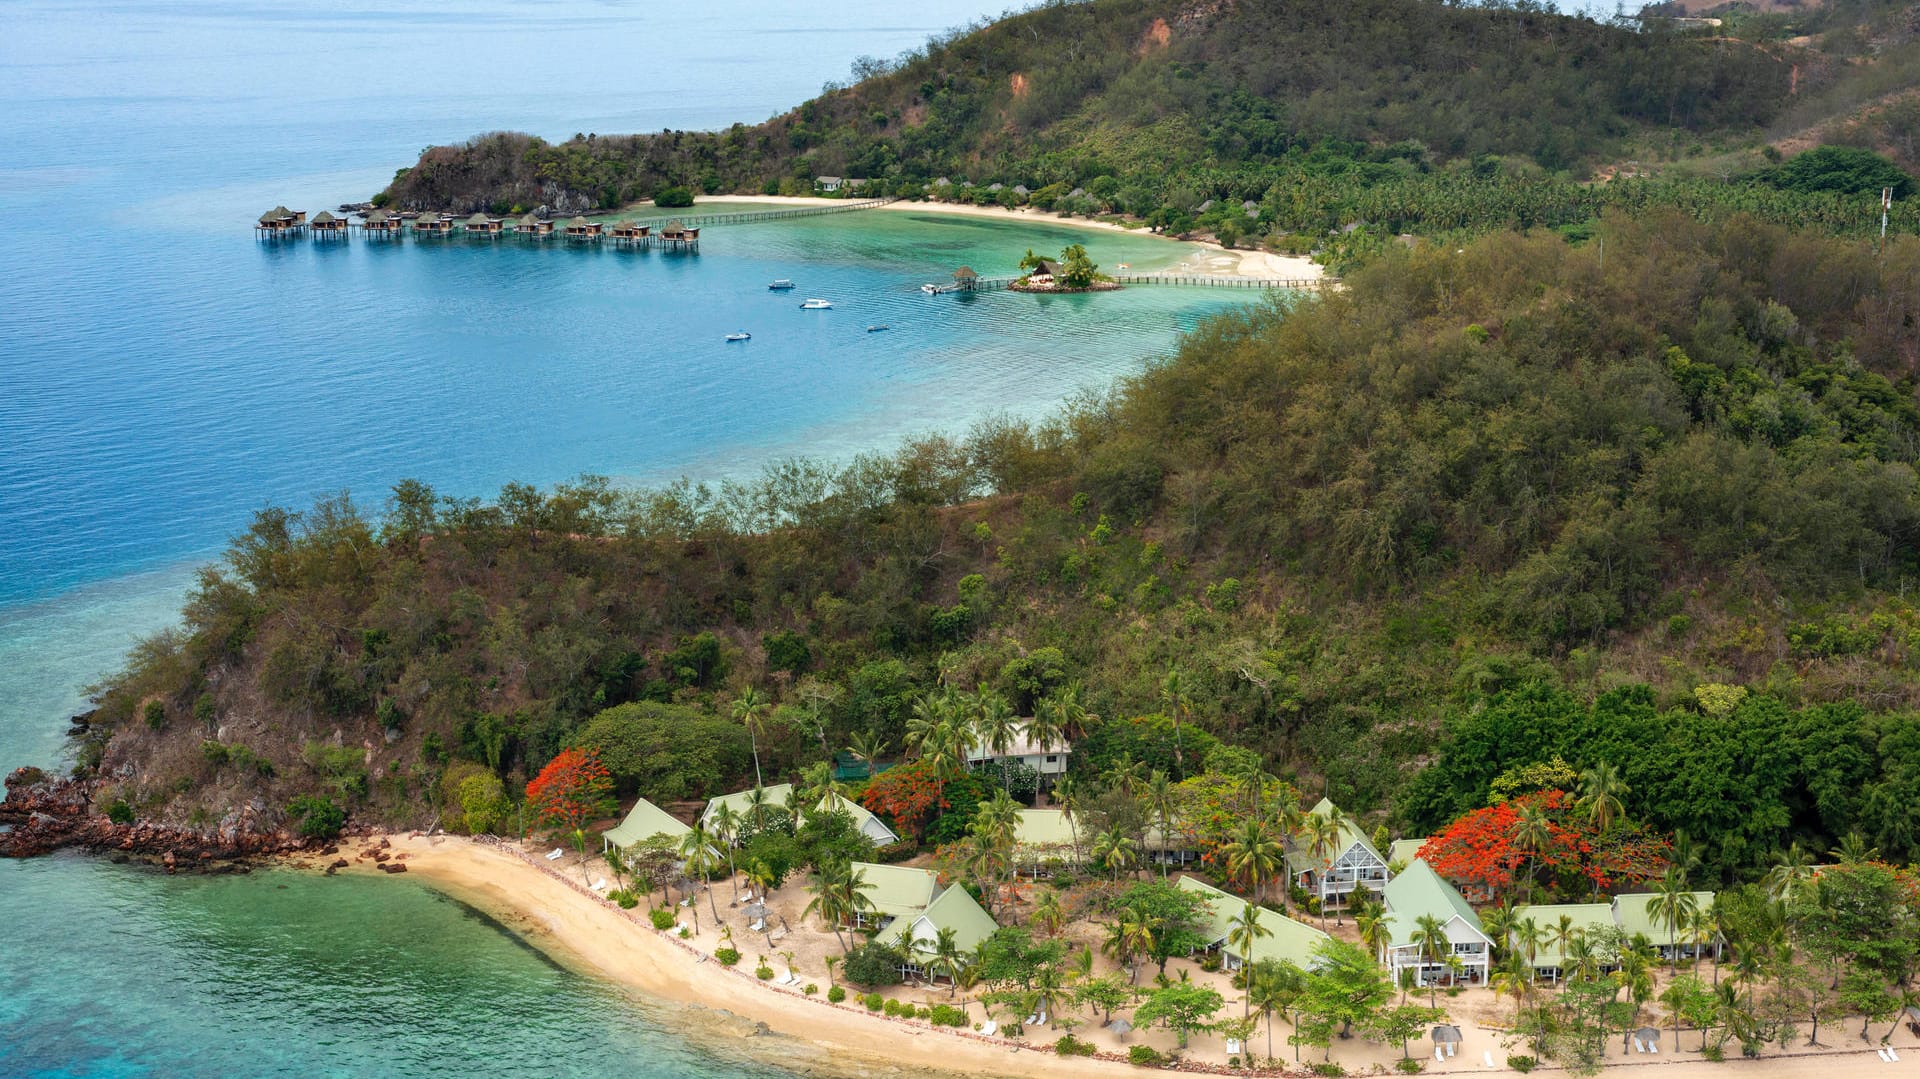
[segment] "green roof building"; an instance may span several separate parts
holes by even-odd
[[[876,938],[900,949],[910,959],[902,968],[902,974],[926,975],[941,930],[952,929],[955,943],[961,953],[971,954],[998,929],[997,925],[964,888],[955,886],[944,889],[920,914],[898,917]]]
[[[1429,840],[1424,837],[1392,840],[1387,853],[1387,860],[1390,867],[1396,865],[1406,867],[1420,856],[1420,850]]]
[[[1530,918],[1543,933],[1543,939],[1532,948],[1531,963],[1536,972],[1557,980],[1562,976],[1565,963],[1564,946],[1555,941],[1562,917],[1568,918],[1568,931],[1576,930],[1590,934],[1600,929],[1611,929],[1615,924],[1612,907],[1605,903],[1589,904],[1565,904],[1516,907],[1513,912],[1514,929],[1509,935],[1514,947],[1526,951],[1526,945],[1521,939],[1517,927],[1520,922]]]
[[[1458,890],[1436,874],[1424,859],[1417,859],[1387,884],[1382,894],[1388,911],[1383,920],[1388,936],[1382,945],[1380,959],[1396,983],[1403,969],[1418,969],[1418,984],[1423,986],[1442,979],[1451,984],[1455,978],[1445,961],[1447,955],[1459,959],[1462,969],[1457,976],[1473,984],[1485,984],[1488,978],[1492,943],[1477,915]],[[1446,943],[1434,945],[1415,939],[1422,916],[1435,918],[1443,927]]]
[[[1671,930],[1665,917],[1653,912],[1655,893],[1630,893],[1613,896],[1611,907],[1614,922],[1630,940],[1636,934],[1643,935],[1659,949],[1663,958],[1690,957],[1697,953],[1699,942],[1692,938],[1684,922]],[[1708,891],[1689,892],[1696,908],[1703,913],[1711,909],[1715,899],[1715,893]]]
[[[1246,962],[1258,963],[1263,960],[1289,961],[1306,970],[1312,965],[1314,947],[1331,939],[1327,933],[1266,908],[1259,908],[1258,923],[1269,934],[1254,941],[1248,955],[1241,955],[1239,946],[1230,941],[1233,925],[1252,904],[1192,876],[1183,876],[1178,883],[1180,890],[1203,896],[1208,902],[1212,914],[1200,932],[1209,939],[1209,948],[1219,947],[1228,960],[1228,969],[1237,970]]]
[[[603,849],[632,847],[657,835],[663,835],[675,841],[690,831],[689,826],[676,819],[646,799],[642,798],[637,801],[621,823],[603,834]]]
[[[911,867],[863,862],[854,862],[851,869],[869,886],[861,891],[871,908],[856,915],[854,928],[874,927],[885,929],[898,919],[919,917],[931,906],[940,893],[937,875],[929,870]]]
[[[887,846],[899,842],[899,837],[879,817],[863,806],[836,793],[827,800],[827,807],[832,811],[848,813],[857,829],[879,846]],[[710,828],[720,805],[728,806],[736,817],[742,820],[748,819],[755,801],[755,789],[715,797],[709,802],[700,819]],[[759,789],[763,806],[786,813],[795,792],[794,784],[781,783]]]
[[[1351,818],[1339,812],[1330,800],[1323,798],[1309,813],[1318,817],[1337,816],[1340,822],[1336,838],[1330,850],[1316,853],[1304,837],[1290,836],[1285,843],[1286,859],[1295,884],[1316,895],[1324,906],[1343,906],[1355,888],[1363,886],[1377,895],[1385,888],[1391,876],[1386,858],[1381,855]]]

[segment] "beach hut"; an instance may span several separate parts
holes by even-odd
[[[901,918],[914,919],[925,913],[941,893],[937,875],[929,870],[904,866],[852,861],[851,869],[869,887],[863,890],[870,902],[869,909],[855,912],[851,929],[873,928],[884,930]]]
[[[657,240],[671,247],[690,247],[697,246],[699,235],[699,229],[686,227],[677,218],[668,222],[657,234]]]
[[[446,236],[452,233],[455,221],[451,214],[428,212],[422,214],[414,220],[412,228],[416,235]]]
[[[1052,867],[1076,865],[1085,861],[1085,855],[1077,840],[1077,831],[1060,808],[1019,809],[1015,828],[1013,862],[1037,880],[1043,872],[1050,873]]]
[[[1396,984],[1404,970],[1414,970],[1420,987],[1442,978],[1451,983],[1454,976],[1444,959],[1451,957],[1460,961],[1462,975],[1470,984],[1483,985],[1488,979],[1492,943],[1474,910],[1461,894],[1432,870],[1424,859],[1417,859],[1403,872],[1394,876],[1381,892],[1387,911],[1383,923],[1388,933],[1380,948],[1379,958]],[[1432,953],[1433,944],[1416,938],[1422,916],[1431,916],[1441,923],[1446,942],[1440,956]]]
[[[1667,919],[1653,914],[1656,896],[1652,893],[1629,893],[1613,896],[1611,907],[1614,922],[1629,940],[1636,934],[1643,935],[1654,944],[1664,960],[1694,957],[1700,943],[1692,938],[1686,925],[1669,926]],[[1712,908],[1715,896],[1711,891],[1690,892],[1696,910],[1704,912]],[[1720,942],[1714,940],[1713,946],[1717,956]]]
[[[504,229],[504,220],[492,217],[484,212],[474,214],[463,223],[464,231],[469,235],[489,237],[496,237],[502,234]]]
[[[613,226],[611,234],[615,241],[624,246],[644,245],[651,233],[651,226],[631,221],[622,221]]]
[[[963,265],[955,271],[952,276],[957,287],[966,290],[971,290],[977,287],[979,280],[979,276],[972,268]]]
[[[399,217],[383,209],[375,209],[365,216],[361,226],[364,234],[380,236],[398,236],[402,230],[402,222]]]
[[[1225,957],[1228,971],[1239,970],[1243,965],[1256,964],[1264,960],[1288,961],[1304,969],[1314,966],[1314,948],[1331,940],[1327,933],[1262,907],[1258,916],[1259,924],[1269,934],[1254,941],[1247,954],[1241,954],[1241,946],[1231,941],[1233,926],[1252,905],[1193,876],[1183,876],[1178,883],[1180,890],[1204,898],[1210,912],[1200,930],[1200,935],[1208,939],[1202,950],[1211,951],[1218,948]]]
[[[588,221],[584,216],[576,216],[569,221],[563,231],[566,238],[573,241],[596,242],[602,237],[604,227],[601,223]]]
[[[839,191],[844,183],[843,178],[838,176],[817,176],[815,180],[815,185],[820,191],[829,193]]]
[[[337,217],[331,213],[323,210],[314,216],[310,223],[310,227],[316,238],[336,238],[343,239],[348,236],[349,222],[343,217]]]
[[[603,850],[632,847],[656,836],[664,836],[676,842],[690,830],[689,826],[674,818],[645,798],[639,798],[619,825],[603,833]]]
[[[528,213],[517,221],[514,227],[515,235],[542,239],[551,236],[554,230],[553,222],[539,217],[535,214]]]

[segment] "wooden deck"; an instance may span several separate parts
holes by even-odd
[[[1152,273],[1139,274],[1124,273],[1109,275],[1111,282],[1124,285],[1136,285],[1296,291],[1312,291],[1338,285],[1339,279],[1331,276],[1305,279],[1259,278],[1220,275]],[[991,291],[1004,290],[1021,278],[1017,276],[981,277],[970,287],[974,291]],[[950,285],[942,288],[942,292],[967,291],[964,286]]]

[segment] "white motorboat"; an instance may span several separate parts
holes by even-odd
[[[725,340],[728,342],[741,342],[750,340],[751,334],[744,331],[733,333],[726,335]]]
[[[940,286],[931,283],[921,285],[919,290],[926,294],[933,295],[939,294],[942,290]]]
[[[800,305],[801,309],[806,310],[820,310],[829,309],[833,306],[831,302],[825,299],[813,298],[809,298]]]
[[[871,333],[881,332],[890,329],[889,324],[877,324],[866,327],[866,332]]]

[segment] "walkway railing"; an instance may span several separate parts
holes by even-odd
[[[897,200],[891,197],[846,202],[834,205],[814,205],[785,209],[712,214],[679,218],[684,227],[703,228],[721,225],[741,224],[840,213],[877,208]]]
[[[1340,279],[1333,277],[1300,279],[1244,277],[1223,275],[1155,273],[1137,274],[1109,274],[1111,281],[1118,284],[1272,290],[1311,291],[1338,285]],[[1021,277],[981,277],[972,287],[974,291],[993,291],[1007,289]],[[964,291],[963,286],[947,286],[941,291]]]

